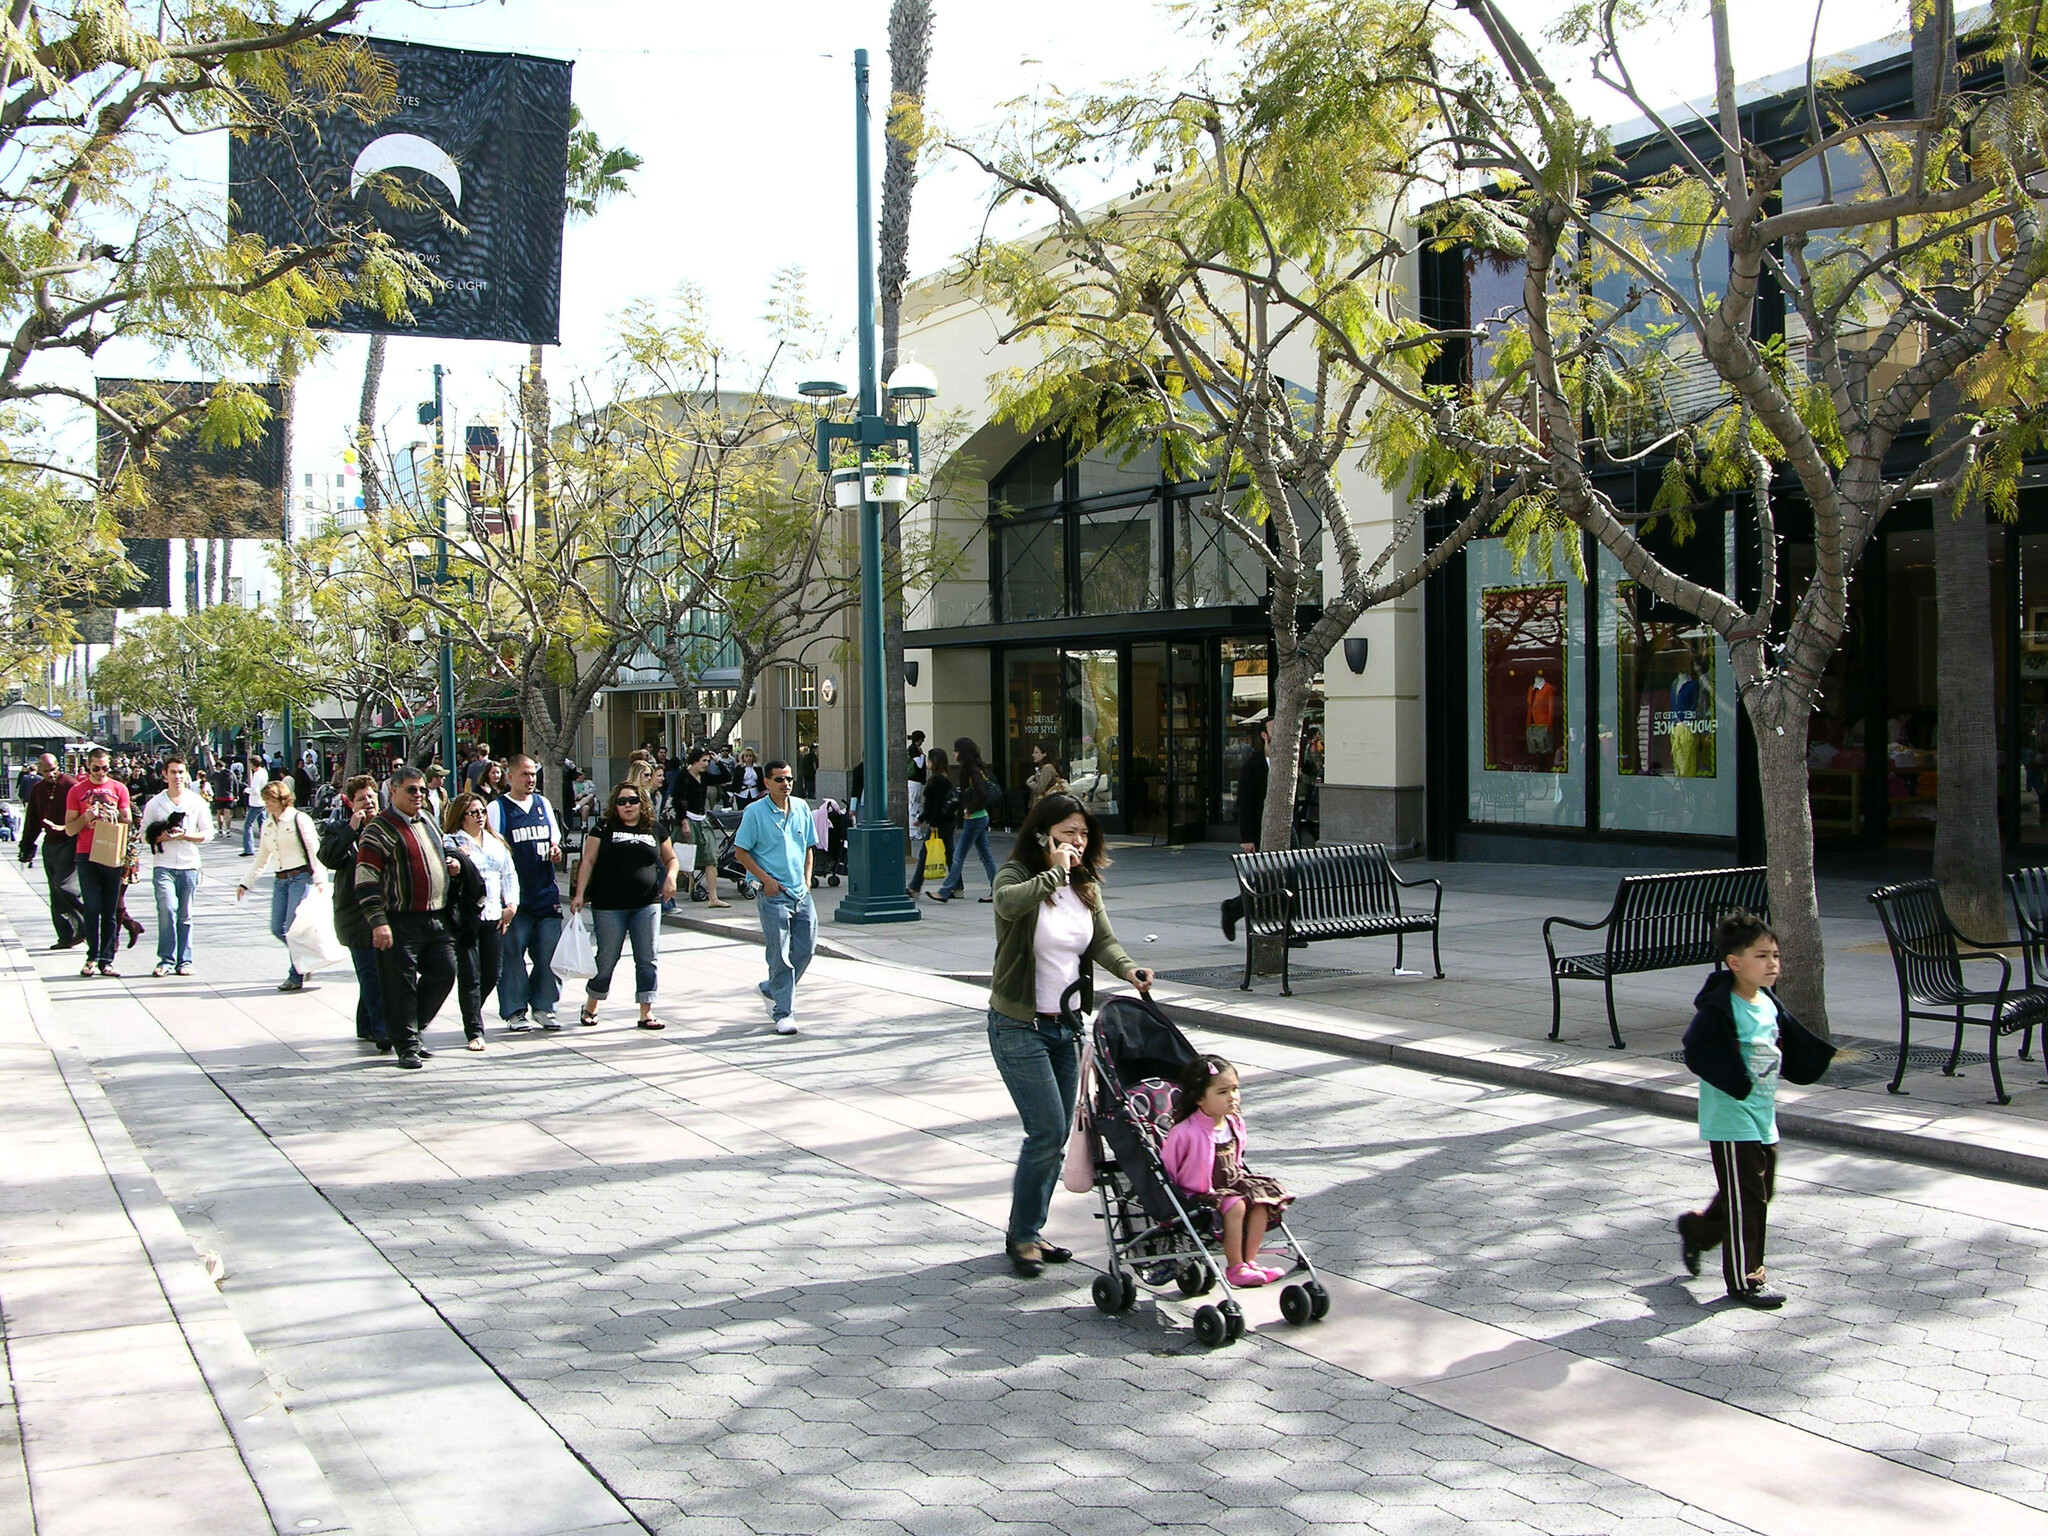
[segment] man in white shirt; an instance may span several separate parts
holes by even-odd
[[[253,857],[255,840],[260,835],[264,818],[263,791],[269,780],[269,773],[260,756],[252,754],[249,760],[245,778],[247,810],[243,830],[243,857]]]
[[[206,796],[189,787],[188,764],[182,755],[167,756],[162,769],[166,787],[144,806],[141,819],[146,835],[161,826],[150,839],[153,856],[152,880],[157,909],[158,957],[153,976],[190,975],[192,970],[191,918],[193,901],[201,871],[200,849],[213,835],[213,821]]]

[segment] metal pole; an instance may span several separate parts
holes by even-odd
[[[888,777],[893,768],[884,698],[883,583],[879,506],[868,498],[863,478],[860,504],[861,580],[860,638],[862,685],[864,792],[850,840],[848,890],[835,914],[835,920],[856,923],[918,921],[921,915],[906,891],[904,834],[888,821]],[[882,428],[875,329],[875,261],[871,186],[868,51],[860,48],[854,54],[857,205],[859,450],[864,458]]]
[[[436,537],[436,579],[437,593],[448,585],[449,552],[446,531],[445,490],[445,452],[443,366],[437,363],[434,367],[434,426]],[[439,663],[439,689],[440,761],[452,776],[454,769],[456,742],[453,712],[454,694],[451,639],[445,619],[441,625],[442,634]]]

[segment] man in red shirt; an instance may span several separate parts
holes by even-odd
[[[113,966],[120,931],[119,912],[124,864],[111,866],[93,862],[90,855],[97,830],[131,821],[131,804],[128,788],[111,776],[109,753],[97,749],[87,757],[87,779],[72,786],[67,795],[63,830],[77,839],[77,868],[85,912],[87,959],[81,975],[117,976]]]
[[[58,940],[50,948],[65,951],[83,942],[86,925],[76,868],[77,854],[74,839],[63,832],[68,792],[80,781],[74,776],[60,772],[55,756],[45,752],[36,763],[40,779],[27,801],[27,814],[19,858],[25,865],[33,860],[40,835],[52,918]]]

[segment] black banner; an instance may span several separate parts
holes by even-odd
[[[141,464],[146,496],[141,506],[121,506],[116,513],[123,534],[141,540],[197,538],[282,538],[285,514],[283,389],[277,384],[249,385],[272,412],[262,432],[238,446],[203,447],[195,421],[177,440],[159,444],[153,460]],[[209,383],[104,378],[96,381],[99,397],[113,402],[130,389],[160,395],[172,406],[203,404],[215,388]],[[101,417],[98,424],[97,473],[103,487],[125,466],[132,447],[124,434]],[[120,606],[169,606],[165,604],[131,604],[124,601]]]
[[[398,110],[370,125],[342,112],[310,124],[230,142],[232,227],[280,246],[317,244],[346,224],[367,218],[430,267],[447,287],[429,304],[415,306],[416,326],[394,325],[379,313],[349,308],[334,327],[344,331],[550,344],[558,341],[561,246],[565,209],[571,66],[566,62],[367,39],[368,46],[391,63],[397,74]],[[434,209],[398,210],[363,182],[377,172],[399,177],[413,195],[433,201]],[[443,213],[463,228],[448,228]]]
[[[139,582],[107,601],[108,606],[125,609],[150,608],[166,609],[170,608],[170,548],[168,540],[124,538],[122,542],[127,560],[140,574]]]

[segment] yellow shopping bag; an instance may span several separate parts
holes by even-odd
[[[935,833],[928,837],[925,847],[925,858],[924,879],[929,880],[943,880],[948,874],[945,844]]]

